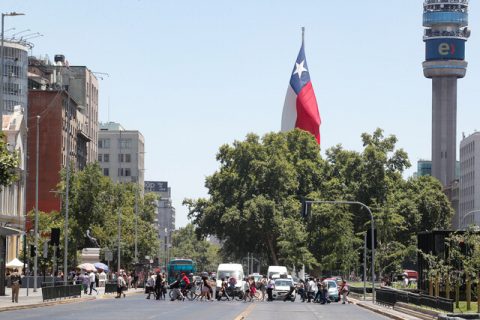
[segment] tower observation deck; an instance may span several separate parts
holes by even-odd
[[[456,148],[457,84],[457,79],[465,77],[467,65],[465,58],[465,44],[470,34],[468,27],[468,0],[424,0],[423,20],[424,34],[423,39],[426,45],[425,58],[423,65],[424,77],[432,79],[432,175],[440,180],[444,186],[448,186],[455,180]]]

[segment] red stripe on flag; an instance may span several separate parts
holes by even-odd
[[[298,94],[296,102],[297,118],[295,127],[309,132],[314,135],[319,145],[320,143],[320,132],[319,128],[321,123],[321,120],[315,95],[311,82],[308,82]]]

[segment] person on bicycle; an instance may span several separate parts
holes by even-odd
[[[237,281],[235,277],[231,276],[228,280],[228,284],[229,288],[234,289],[235,289],[235,287],[237,283]]]

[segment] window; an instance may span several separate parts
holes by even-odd
[[[105,176],[109,176],[109,168],[103,168],[103,175]]]
[[[104,162],[108,163],[109,161],[109,154],[104,154],[103,157],[103,162]]]
[[[118,176],[120,177],[124,175],[124,168],[118,168]]]
[[[127,177],[131,176],[131,169],[129,168],[125,168],[125,176],[127,176]]]
[[[119,144],[121,149],[130,149],[131,147],[132,139],[119,139]]]
[[[98,162],[102,162],[102,154],[98,154]]]
[[[98,144],[98,148],[103,148],[107,149],[110,148],[110,139],[99,139]]]
[[[131,154],[125,154],[125,162],[130,163],[131,161]]]
[[[118,154],[118,162],[124,162],[124,155],[122,154]]]

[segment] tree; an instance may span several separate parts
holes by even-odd
[[[18,168],[19,160],[18,154],[8,151],[7,147],[6,138],[4,133],[0,132],[0,187],[7,186],[16,181],[18,177],[16,170]]]
[[[318,146],[312,135],[300,130],[296,130],[286,133],[269,133],[261,139],[256,135],[250,133],[244,141],[235,141],[232,146],[223,144],[216,158],[220,163],[220,169],[205,180],[211,198],[195,200],[186,199],[184,203],[189,207],[189,216],[197,227],[198,233],[204,236],[211,234],[216,236],[223,241],[225,250],[238,260],[249,252],[253,252],[272,264],[300,262],[308,251],[305,230],[292,222],[299,219],[300,199],[322,184],[322,168],[324,164],[320,156]],[[286,239],[297,243],[297,250],[293,252],[285,243]],[[290,224],[295,232],[288,232]],[[311,255],[307,262],[313,262]],[[292,223],[285,226],[285,221]],[[289,256],[281,254],[288,252]]]
[[[221,263],[220,248],[218,245],[214,245],[203,239],[199,239],[196,235],[194,226],[191,224],[187,224],[187,226],[174,232],[172,238],[172,247],[170,255],[173,257],[177,257],[190,258],[196,262],[198,271],[212,271],[216,269],[219,263]]]

